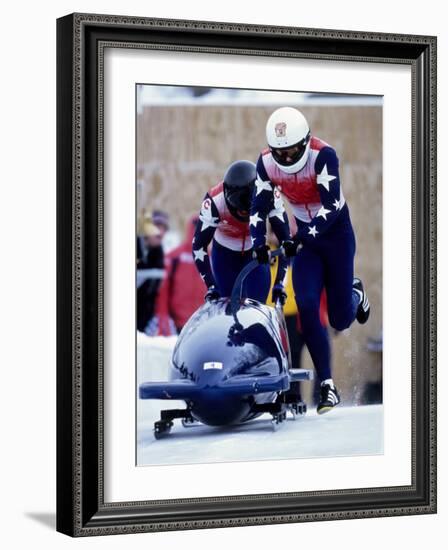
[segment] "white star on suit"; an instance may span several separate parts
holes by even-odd
[[[258,176],[255,182],[256,190],[256,196],[257,196],[263,191],[272,191],[272,187],[269,181],[263,181]]]
[[[315,226],[311,226],[309,229],[309,230],[308,234],[314,236],[312,237],[316,237],[316,234],[318,234],[318,232]]]
[[[207,256],[207,253],[205,249],[199,249],[197,250],[193,250],[194,260],[196,261],[198,260],[202,262],[204,261],[204,257]]]
[[[254,215],[250,216],[250,225],[254,225],[256,227],[257,224],[263,220],[259,217],[257,211]]]
[[[331,212],[331,210],[328,210],[322,205],[318,212],[317,211],[316,217],[323,217],[326,221],[327,219],[327,214]]]
[[[202,223],[201,232],[205,230],[209,227],[217,227],[218,225],[218,218],[212,216],[212,214],[211,209],[208,209],[202,208],[200,213],[199,218]]]
[[[341,208],[341,201],[336,199],[335,198],[335,203],[334,201],[333,205],[337,211],[338,210]]]
[[[330,182],[335,179],[336,179],[336,176],[335,176],[328,174],[326,163],[323,168],[321,173],[317,175],[317,183],[321,185],[328,191],[329,191]]]

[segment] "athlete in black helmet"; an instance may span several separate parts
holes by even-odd
[[[223,183],[223,189],[225,201],[231,214],[239,220],[245,222],[249,221],[249,210],[251,201],[251,197],[256,177],[256,168],[254,163],[244,160],[233,162],[225,172]]]
[[[254,163],[246,160],[240,160],[231,164],[226,171],[222,181],[208,191],[202,203],[198,222],[192,246],[193,257],[198,270],[208,289],[205,299],[212,300],[229,296],[236,278],[243,267],[254,257],[249,225],[254,223],[249,214],[252,195],[255,191],[256,168]],[[270,287],[270,272],[268,264],[261,264],[246,279],[243,295],[265,303]],[[273,197],[269,217],[272,227],[280,242],[288,238],[284,233],[286,215],[280,193]],[[282,283],[287,265],[286,261],[281,261],[277,271],[276,284],[273,291],[273,300],[281,299],[283,295]],[[208,247],[212,242],[211,263],[208,254]]]

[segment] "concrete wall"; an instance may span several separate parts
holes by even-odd
[[[189,216],[198,210],[206,190],[220,180],[228,164],[238,159],[247,159],[255,161],[261,149],[265,147],[265,123],[273,108],[260,106],[146,106],[137,119],[137,174],[140,184],[138,199],[138,210],[160,208],[170,213],[173,225],[181,231]],[[334,377],[340,387],[346,401],[359,401],[365,382],[381,380],[381,354],[375,354],[366,350],[367,338],[379,336],[382,326],[382,108],[378,106],[326,106],[300,107],[310,124],[313,133],[335,147],[340,160],[341,182],[349,206],[357,240],[355,271],[366,283],[372,308],[371,320],[363,328],[356,323],[347,331],[333,339],[334,353]]]

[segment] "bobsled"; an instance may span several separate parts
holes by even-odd
[[[139,388],[140,399],[180,400],[185,402],[186,408],[162,410],[160,419],[154,423],[154,435],[158,439],[170,433],[174,419],[181,418],[184,428],[200,423],[210,426],[230,426],[248,422],[265,413],[270,413],[272,425],[275,429],[285,421],[289,412],[293,419],[306,413],[306,405],[300,397],[300,382],[313,379],[313,371],[291,368],[288,336],[282,308],[279,303],[272,307],[242,296],[243,282],[248,273],[259,264],[254,260],[245,266],[235,281],[231,297],[205,303],[191,317],[180,333],[171,358],[170,377],[168,381],[142,383]],[[280,248],[271,255],[280,255]]]

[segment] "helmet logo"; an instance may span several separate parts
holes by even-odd
[[[275,133],[277,138],[285,137],[286,135],[286,130],[287,126],[285,122],[280,122],[275,124]]]

